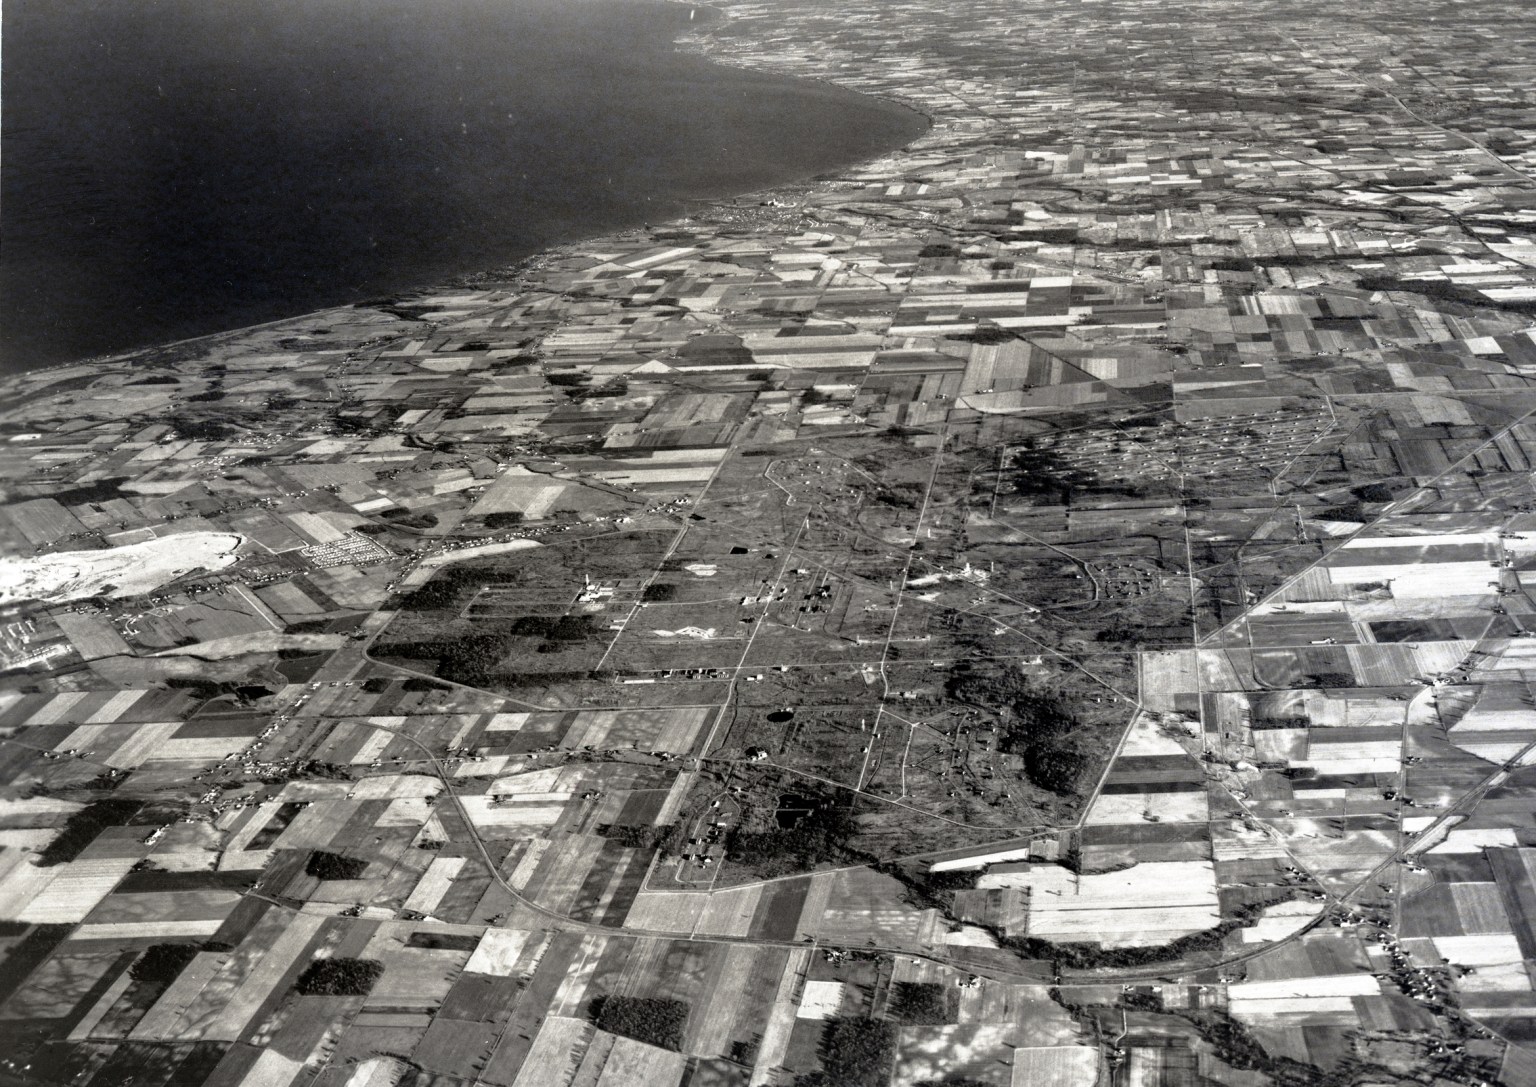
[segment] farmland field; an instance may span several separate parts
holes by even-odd
[[[322,179],[372,138],[425,137],[419,172],[433,200],[473,189],[475,151],[503,121],[544,116],[497,77],[456,95],[443,133],[421,112],[432,91],[522,37],[512,17],[558,32],[538,52],[547,145],[623,160],[589,172],[616,193],[664,179],[662,194],[619,223],[570,222],[539,253],[417,290],[374,287],[330,310],[6,378],[0,472],[0,1087],[1523,1087],[1536,1082],[1536,38],[1519,6],[1257,0],[1240,11],[1186,1],[380,6],[408,57],[374,56],[347,30],[311,42],[326,58],[279,82],[302,99],[241,111],[240,138]],[[113,58],[64,55],[35,12],[8,25],[11,105],[34,110],[26,67],[70,82],[44,123],[15,125],[20,144],[69,131],[73,94]],[[292,13],[268,11],[234,39],[176,36],[237,97],[286,52],[239,48]],[[345,140],[309,128],[339,86],[381,93]],[[133,3],[88,18],[92,39],[140,56],[150,41]],[[780,127],[828,157],[794,173],[703,183],[774,162]],[[90,170],[57,191],[7,190],[8,209],[64,207],[90,196]],[[191,94],[168,73],[158,102],[197,112],[220,96]],[[191,161],[165,174],[248,210]],[[667,123],[634,123],[627,108],[661,94]],[[534,159],[490,172],[541,184]],[[709,154],[675,154],[667,140],[696,134]]]

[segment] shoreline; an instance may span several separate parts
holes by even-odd
[[[60,361],[0,374],[0,382],[15,382],[46,373],[128,361],[145,354],[218,341],[342,311],[371,308],[366,299],[323,306],[272,319]],[[814,84],[842,93],[852,93],[894,112],[898,111],[923,119],[924,131],[878,155],[848,160],[830,169],[846,170],[901,151],[932,132],[936,119],[916,103],[844,86],[826,77],[791,74],[735,62],[707,48],[704,43],[711,36],[708,28],[692,31],[686,25],[670,39],[673,53],[697,56],[711,64],[773,78]],[[663,219],[658,223],[642,221],[582,234],[515,258],[500,267],[463,271],[454,276],[386,292],[398,303],[442,291],[494,282],[515,283],[540,260],[565,252],[571,247],[692,217],[688,214]],[[756,195],[788,190],[803,191],[828,170],[823,170],[774,185],[713,197],[676,196],[676,203],[701,209],[725,207]],[[714,5],[691,3],[687,0],[638,0],[660,6],[713,11],[720,27],[731,22],[729,14]]]

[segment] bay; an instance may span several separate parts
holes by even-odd
[[[719,17],[711,9],[643,0],[7,0],[0,72],[0,369],[14,371],[277,319],[507,265],[557,243],[682,214],[690,201],[715,199],[799,179],[893,149],[920,135],[927,122],[904,108],[822,84],[749,72],[676,51],[674,39],[694,21]]]

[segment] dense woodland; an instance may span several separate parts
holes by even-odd
[[[673,1051],[682,1050],[690,1008],[686,1002],[674,999],[607,996],[595,1000],[591,1009],[593,1020],[599,1029]]]
[[[95,801],[71,814],[59,834],[37,853],[35,863],[40,867],[56,865],[75,859],[105,828],[123,825],[143,808],[142,802],[132,800],[110,798]]]
[[[821,1069],[796,1077],[795,1087],[882,1087],[887,1083],[895,1056],[898,1036],[896,1025],[886,1021],[867,1018],[836,1018],[828,1021],[823,1030],[819,1051]]]
[[[295,984],[296,992],[306,995],[362,996],[367,994],[382,975],[384,968],[380,961],[353,958],[333,957],[313,961],[300,976]]]
[[[1026,775],[1034,785],[1060,795],[1072,795],[1079,787],[1091,760],[1071,745],[1071,735],[1080,722],[1055,693],[1037,687],[1015,669],[964,664],[947,681],[947,693],[958,701],[1003,712],[1004,718],[997,746],[1001,751],[1022,756]]]
[[[361,859],[323,850],[313,851],[306,864],[306,874],[321,880],[352,880],[360,878],[367,867],[367,862]]]

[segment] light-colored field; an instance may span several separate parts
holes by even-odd
[[[496,803],[490,796],[473,796],[463,797],[461,802],[472,823],[478,828],[539,829],[554,825],[565,811],[564,801],[569,799],[568,795],[553,803],[530,803],[508,802]]]
[[[272,844],[273,849],[322,849],[329,845],[336,834],[343,829],[360,806],[360,801],[339,799],[335,800],[317,800],[299,812]]]
[[[304,1066],[304,1061],[283,1054],[275,1050],[269,1049],[263,1051],[254,1064],[241,1081],[242,1087],[286,1087],[293,1082]]]
[[[1252,1003],[1293,998],[1318,998],[1380,995],[1379,982],[1371,975],[1363,972],[1351,974],[1304,976],[1283,979],[1234,983],[1229,988],[1229,996],[1235,1008],[1240,1003]]]
[[[136,863],[136,857],[114,857],[97,859],[79,859],[52,868],[31,870],[46,875],[41,886],[33,884],[33,892],[13,917],[18,920],[34,923],[58,924],[82,921],[101,902]]]
[[[1277,997],[1270,999],[1247,1001],[1231,1000],[1230,1011],[1235,1017],[1249,1018],[1297,1016],[1306,1017],[1329,1016],[1351,1016],[1354,1011],[1354,996],[1306,996],[1302,997]]]
[[[207,824],[180,824],[170,827],[150,852],[154,863],[168,871],[189,872],[214,870],[219,859],[222,837],[215,828]],[[190,832],[178,833],[183,828]]]
[[[0,799],[0,818],[9,822],[30,820],[39,816],[54,814],[69,815],[84,806],[77,802],[49,796],[38,796],[25,798],[15,797]],[[0,847],[15,848],[18,843],[12,843],[8,836],[15,831],[0,832]],[[11,858],[12,863],[21,859],[19,855]],[[45,836],[50,832],[41,831]]]
[[[227,812],[221,819],[221,826],[229,831],[228,836],[223,844],[225,849],[231,851],[242,851],[260,832],[280,806],[276,801],[266,801],[244,810]],[[227,824],[222,823],[225,817],[232,821]],[[237,824],[234,820],[240,820]]]
[[[774,1001],[766,1023],[763,1027],[757,1060],[749,1082],[750,1087],[764,1087],[779,1082],[777,1071],[784,1064],[799,1002],[794,998],[799,976],[808,966],[813,952],[809,948],[791,950],[780,978]]]
[[[1215,860],[1222,861],[1281,858],[1287,855],[1281,842],[1260,830],[1250,830],[1241,823],[1229,824],[1216,823],[1212,829],[1212,853]]]
[[[574,775],[566,768],[557,767],[510,775],[495,780],[486,792],[493,795],[525,797],[530,794],[546,797],[560,797],[568,800],[571,791],[568,783],[561,779],[579,775],[581,767],[569,768],[576,771]]]
[[[1293,819],[1274,818],[1270,823],[1287,836],[1291,849],[1300,857],[1307,857],[1305,864],[1328,868],[1342,868],[1363,864],[1393,851],[1397,845],[1397,834],[1379,830],[1358,828],[1340,837],[1325,820],[1297,817]]]
[[[526,723],[532,714],[525,712],[492,713],[485,725],[485,732],[506,731],[519,731]]]
[[[466,862],[463,857],[438,857],[433,859],[427,870],[404,903],[402,909],[431,915],[451,887],[453,881]]]
[[[503,755],[493,755],[474,761],[464,762],[451,771],[456,778],[475,778],[503,773],[511,765],[516,769],[515,756]]]
[[[69,719],[69,711],[87,698],[82,691],[69,691],[64,694],[57,694],[35,710],[25,723],[30,726],[41,725],[54,725]]]
[[[302,955],[327,918],[305,913],[267,916],[236,952],[232,953],[190,1003],[175,1028],[165,1031],[166,1036],[186,1040],[235,1041],[287,971]]]
[[[748,934],[754,913],[762,896],[763,884],[755,884],[749,886],[714,892],[707,895],[707,903],[697,923],[696,931],[703,934],[744,936]]]
[[[782,961],[783,951],[771,948],[753,948],[738,943],[721,948],[712,956],[708,982],[701,996],[694,1004],[689,1027],[690,1050],[702,1054],[728,1053],[734,1029],[743,1016],[743,1004],[756,1004],[764,978],[777,976],[776,966]]]
[[[116,598],[148,593],[195,569],[216,570],[232,565],[245,538],[235,533],[184,532],[101,551],[62,552],[27,558],[0,556],[0,604],[31,600],[61,602],[105,594]]]
[[[317,543],[329,543],[341,538],[347,533],[344,529],[333,523],[324,513],[297,512],[284,515],[285,519],[309,539]]]
[[[1351,974],[1307,976],[1273,980],[1244,982],[1229,987],[1229,1010],[1236,1017],[1247,1020],[1293,1022],[1297,1016],[1304,1021],[1317,1021],[1318,1016],[1343,1016],[1352,1018],[1355,1013],[1355,1001],[1362,997],[1381,996],[1381,985],[1375,977],[1364,972]]]
[[[1427,851],[1433,853],[1477,853],[1488,847],[1515,847],[1519,845],[1516,833],[1512,828],[1483,828],[1453,829],[1444,836],[1444,840]]]
[[[1520,963],[1522,955],[1517,939],[1511,931],[1459,936],[1437,936],[1432,939],[1436,950],[1449,962],[1481,967],[1504,963]]]
[[[1508,672],[1514,673],[1507,678],[1518,682],[1524,674],[1536,669],[1536,643],[1526,639],[1516,639],[1507,643],[1499,654],[1495,662],[1485,662],[1482,668],[1495,672]]]
[[[1267,942],[1284,938],[1298,930],[1322,912],[1324,905],[1315,901],[1298,901],[1280,903],[1266,908],[1261,916],[1251,925],[1240,930],[1242,942],[1247,943]]]
[[[1316,616],[1320,615],[1337,616],[1345,614],[1346,606],[1341,600],[1321,600],[1285,603],[1278,597],[1273,600],[1256,605],[1247,613],[1250,617],[1283,616]]]
[[[995,948],[999,946],[996,937],[986,929],[975,925],[961,925],[958,929],[945,934],[943,940],[945,945],[953,947],[982,947]]]
[[[1311,736],[1307,754],[1307,761],[1395,759],[1400,755],[1402,743],[1401,738],[1390,729],[1381,729],[1379,739],[1336,742],[1329,740],[1326,731]]]
[[[372,762],[379,757],[396,737],[390,732],[379,729],[364,729],[366,734],[360,745],[347,761],[352,765],[365,765]]]
[[[1413,651],[1415,662],[1421,674],[1432,675],[1449,671],[1458,665],[1477,644],[1469,641],[1451,641],[1418,643],[1418,648]],[[1512,643],[1518,645],[1524,643]]]
[[[1526,965],[1521,961],[1480,965],[1474,974],[1458,979],[1457,988],[1464,993],[1489,992],[1531,992],[1532,982]],[[1536,1007],[1531,1007],[1531,1014],[1536,1014]]]
[[[549,1002],[551,1015],[571,1015],[580,1014],[588,988],[600,962],[608,940],[607,936],[583,936],[579,949],[566,976]],[[643,949],[643,944],[636,946]]]
[[[530,939],[530,933],[521,930],[501,929],[488,929],[465,966],[466,972],[474,972],[498,976],[510,976]]]
[[[72,935],[72,939],[139,939],[146,938],[165,939],[176,937],[211,936],[222,926],[222,918],[133,922],[111,922],[82,924]]]
[[[1043,863],[1035,865],[1004,866],[995,868],[979,877],[975,886],[980,889],[1005,888],[1029,888],[1035,896],[1058,895],[1076,895],[1078,891],[1078,875],[1064,866],[1053,863]]]
[[[1177,936],[1211,927],[1221,920],[1212,863],[1191,861],[1145,863],[1123,871],[1079,876],[1074,893],[1045,887],[1031,896],[1028,929],[1030,935],[1059,940],[1098,939],[1107,947],[1166,942]]]
[[[1536,709],[1526,706],[1478,705],[1469,710],[1453,726],[1451,733],[1458,741],[1465,742],[1469,740],[1468,733],[1500,732],[1520,732],[1536,730]]]
[[[151,758],[157,756],[159,750],[182,725],[178,722],[126,726],[109,726],[115,729],[132,729],[131,733],[117,745],[111,754],[102,756],[102,761],[113,767],[121,769],[135,769]]]
[[[836,1017],[840,1013],[846,986],[840,982],[820,980],[812,980],[805,983],[796,1013],[797,1018],[822,1020]]]
[[[936,936],[936,914],[932,911],[919,912],[909,909],[879,909],[827,908],[814,923],[807,918],[806,924],[813,927],[818,938],[830,943],[860,943],[872,939],[883,945],[931,942]]]
[[[306,634],[294,635],[268,631],[246,633],[215,638],[192,645],[161,650],[157,655],[162,658],[184,656],[221,660],[256,652],[275,652],[285,648],[306,649],[314,651],[334,649],[343,644],[344,636],[335,634]]]
[[[683,771],[676,776],[660,811],[654,821],[654,825],[662,825],[675,820],[696,778],[696,771]]]
[[[153,1040],[172,1037],[181,1029],[193,1003],[204,988],[222,969],[232,956],[227,952],[199,952],[193,960],[177,977],[133,1029],[132,1038]]]
[[[352,790],[351,783],[332,780],[300,780],[287,783],[274,799],[282,803],[309,803],[337,801],[351,796]]]
[[[430,1009],[439,1005],[470,956],[468,951],[418,949],[405,946],[415,927],[407,923],[384,923],[377,931],[360,957],[380,960],[384,965],[384,972],[367,997],[367,1006],[409,1009]]]
[[[514,1087],[548,1087],[552,1085],[569,1083],[576,1071],[595,1031],[589,1022],[583,1019],[551,1015],[545,1019],[514,1081]]]
[[[1199,689],[1196,677],[1196,653],[1192,650],[1140,653],[1141,673],[1141,697],[1146,709],[1157,712],[1171,712],[1175,709],[1174,700],[1176,695]]]
[[[1012,1087],[1081,1087],[1099,1082],[1101,1057],[1098,1048],[1083,1046],[1056,1046],[1050,1047],[1017,1049],[1013,1053]]]
[[[1121,793],[1100,795],[1094,802],[1085,819],[1086,825],[1102,825],[1146,822],[1145,813],[1152,813],[1158,821],[1171,823],[1206,822],[1209,818],[1209,804],[1207,795],[1203,790],[1178,793]]]
[[[560,742],[561,748],[572,749],[584,746],[603,748],[625,747],[633,745],[645,750],[687,753],[704,722],[713,711],[709,706],[674,709],[585,711],[578,714],[575,721]]]
[[[1260,729],[1252,731],[1252,735],[1256,758],[1260,761],[1290,762],[1305,757],[1310,730],[1304,729]]]
[[[1006,1067],[1025,1051],[1023,1044],[1056,1041],[1057,1025],[1036,1017],[1039,1001],[1031,1000],[1014,988],[1010,994],[1015,1005],[1006,1010],[979,1006],[965,1010],[959,1025],[906,1027],[901,1030],[896,1072],[891,1081],[893,1087],[909,1087],[926,1082],[942,1082],[951,1076],[968,1076],[989,1084],[1054,1085],[1054,1080],[1020,1079]],[[1071,1087],[1094,1084],[1093,1077],[1071,1082]]]
[[[223,737],[169,738],[154,746],[144,761],[148,762],[183,761],[206,763],[220,759],[243,748],[250,739],[244,736]]]
[[[708,895],[692,892],[664,892],[644,891],[636,895],[624,921],[625,927],[674,932],[694,932],[708,904]]]
[[[980,851],[972,855],[944,860],[934,863],[930,869],[933,873],[966,870],[981,868],[991,864],[1027,860],[1031,853],[1032,847],[1024,846],[1011,849],[990,852]]]
[[[547,908],[563,913],[568,912],[575,904],[583,886],[599,858],[604,842],[595,836],[573,836],[555,839],[550,845],[539,862],[534,878],[530,880],[524,892]]]
[[[393,826],[420,827],[427,831],[429,823],[441,827],[436,822],[436,817],[425,797],[408,797],[390,801],[388,806],[375,821],[375,825],[380,827]]]
[[[590,474],[596,478],[617,484],[634,486],[680,484],[706,482],[713,474],[715,468],[711,465],[702,465],[665,468],[637,468],[608,471],[595,471]]]
[[[1341,699],[1313,698],[1310,703],[1321,711],[1313,719],[1313,728],[1342,727],[1366,727],[1401,728],[1404,712],[1404,704],[1391,698],[1360,697],[1351,692],[1349,697]],[[1326,734],[1320,739],[1327,741]],[[1443,645],[1460,643],[1438,643]]]
[[[687,1063],[687,1057],[683,1054],[652,1046],[627,1038],[614,1036],[611,1049],[603,1066],[596,1087],[632,1087],[643,1084],[647,1087],[670,1087],[680,1081]]]
[[[1393,535],[1387,534],[1392,525],[1378,525],[1370,531],[1346,542],[1339,551],[1346,555],[1386,548],[1401,549],[1407,562],[1413,550],[1421,550],[1429,561],[1434,561],[1435,549],[1471,546],[1491,549],[1497,545],[1497,537],[1492,531],[1456,533]]]
[[[372,1058],[358,1064],[343,1087],[395,1087],[408,1071],[407,1067],[391,1058]]]
[[[356,800],[376,800],[380,799],[399,800],[435,796],[443,790],[442,782],[432,775],[389,775],[366,778],[351,785],[350,794]]]
[[[1177,740],[1164,732],[1160,718],[1147,714],[1139,716],[1128,733],[1120,753],[1125,756],[1180,755],[1185,751]]]
[[[1529,742],[1532,737],[1528,734],[1522,734],[1514,738],[1504,739],[1488,739],[1475,742],[1465,742],[1455,741],[1455,746],[1468,753],[1495,765],[1507,763],[1514,759]],[[1524,766],[1531,765],[1536,753],[1520,758],[1520,765]]]
[[[264,867],[272,857],[272,850],[246,850],[220,853],[217,857],[215,871],[239,871],[256,870]]]
[[[1319,730],[1311,735],[1305,758],[1294,759],[1294,765],[1315,768],[1320,774],[1333,775],[1392,773],[1398,769],[1402,752],[1402,737],[1393,735],[1394,730],[1382,729],[1383,738],[1379,740],[1344,742],[1330,742],[1326,740],[1327,733]]]
[[[1208,691],[1239,691],[1253,687],[1251,654],[1245,653],[1236,653],[1212,650],[1200,650],[1197,655],[1201,675],[1199,688],[1193,685],[1181,689],[1181,693],[1202,689]]]
[[[506,877],[508,881],[514,888],[526,889],[536,873],[542,860],[552,846],[548,839],[536,838],[526,844],[523,854]]]
[[[1180,936],[1210,928],[1220,921],[1219,911],[1213,907],[1191,906],[1166,906],[1154,909],[1083,908],[1064,910],[1041,909],[1028,917],[1028,935],[1063,942],[1093,941],[1108,947],[1150,946],[1166,943]]]
[[[1369,644],[1345,646],[1345,650],[1349,664],[1348,670],[1365,686],[1392,686],[1412,682],[1415,677],[1423,674],[1423,669],[1414,650],[1406,646]]]
[[[1425,565],[1391,565],[1329,566],[1329,573],[1333,584],[1341,586],[1372,582],[1391,582],[1392,595],[1399,600],[1414,598],[1444,599],[1450,597],[1476,597],[1490,595],[1490,567],[1486,561],[1442,562]]]

